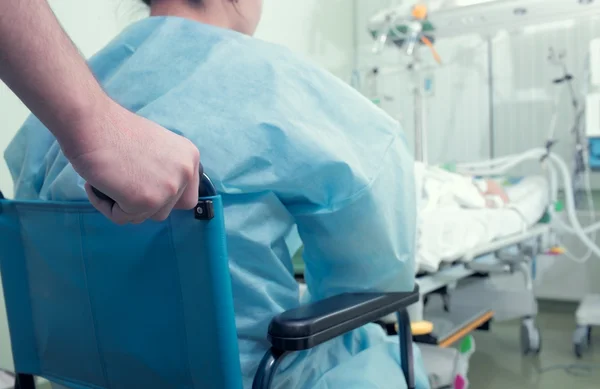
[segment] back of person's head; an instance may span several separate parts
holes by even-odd
[[[253,35],[259,23],[262,12],[262,6],[263,0],[140,0],[151,8],[151,12],[152,16],[177,16],[196,20],[200,22],[234,30],[249,35]]]

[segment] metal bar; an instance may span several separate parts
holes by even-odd
[[[493,64],[493,42],[491,36],[487,38],[488,44],[487,43],[488,50],[488,106],[489,114],[488,112],[489,120],[489,158],[491,159],[495,158],[495,129],[494,102],[494,87]]]
[[[15,389],[36,389],[34,377],[32,375],[24,374],[17,374],[16,378],[15,379]]]
[[[477,263],[498,263],[495,258],[489,259],[485,257],[481,259],[475,259],[484,254],[492,253],[500,249],[514,245],[528,240],[534,238],[540,237],[548,233],[550,230],[548,225],[539,225],[521,234],[502,239],[477,247],[469,252],[457,256],[451,259],[452,261],[463,260],[467,262],[474,260],[480,261]],[[421,295],[425,295],[439,288],[450,284],[474,274],[475,271],[460,263],[432,274],[417,278],[416,282],[419,284]]]
[[[407,384],[408,389],[415,389],[414,360],[412,342],[412,335],[409,315],[406,309],[398,312],[398,329],[400,353],[401,365]]]
[[[277,369],[283,358],[289,353],[272,348],[265,354],[260,364],[253,383],[252,389],[270,389],[273,379],[276,373]]]

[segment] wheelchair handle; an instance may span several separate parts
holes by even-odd
[[[200,177],[200,182],[199,186],[198,193],[199,198],[216,196],[217,194],[216,188],[207,174],[203,172]],[[116,202],[111,198],[96,188],[92,186],[92,190],[97,197],[104,201],[110,202],[112,207]]]

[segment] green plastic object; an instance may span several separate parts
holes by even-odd
[[[462,340],[460,345],[459,350],[461,354],[468,354],[472,352],[473,350],[473,345],[474,341],[473,337],[469,335]]]
[[[562,212],[564,209],[564,203],[560,200],[555,203],[555,211],[558,212]]]
[[[540,223],[547,224],[549,224],[551,221],[551,217],[549,212],[545,212],[543,216],[540,220]]]
[[[457,167],[456,163],[451,162],[449,163],[445,163],[441,165],[441,168],[449,172],[455,173],[457,171]]]
[[[302,245],[294,255],[292,259],[292,262],[295,276],[303,276],[304,274],[305,268],[305,264],[302,257],[303,253],[303,247]]]

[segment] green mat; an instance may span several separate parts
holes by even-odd
[[[302,245],[293,257],[292,260],[295,275],[304,275],[305,267],[305,266],[304,262],[302,258],[303,251],[303,247]]]

